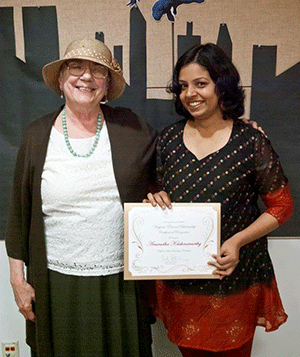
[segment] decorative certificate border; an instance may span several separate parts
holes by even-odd
[[[140,203],[125,203],[124,207],[125,215],[124,219],[125,229],[124,276],[125,280],[170,279],[219,278],[211,273],[215,268],[207,264],[213,254],[219,253],[220,245],[220,231],[221,209],[220,203],[172,203],[172,209],[163,210],[159,207],[154,207],[150,204]]]

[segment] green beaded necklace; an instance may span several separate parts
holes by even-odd
[[[81,157],[86,158],[91,156],[95,150],[98,144],[99,139],[103,121],[102,118],[101,114],[99,112],[97,124],[97,128],[94,141],[92,146],[88,153],[84,155],[77,154],[73,149],[69,140],[67,128],[65,106],[62,111],[62,125],[64,138],[67,146],[71,154],[75,157]]]

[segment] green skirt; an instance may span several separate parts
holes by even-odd
[[[66,275],[55,272],[49,270],[50,284],[52,337],[55,357],[86,357],[90,356],[117,357],[152,357],[151,344],[150,311],[146,305],[142,287],[138,282],[123,280],[123,273],[98,277],[87,277]]]

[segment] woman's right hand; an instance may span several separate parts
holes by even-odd
[[[35,314],[33,310],[33,306],[35,299],[35,291],[33,287],[25,280],[24,275],[24,261],[20,260],[9,257],[10,273],[10,279],[14,294],[16,302],[19,308],[19,312],[24,316],[26,320],[29,320],[35,322]]]
[[[147,199],[144,199],[143,202],[146,203],[151,203],[153,207],[156,207],[158,205],[163,209],[167,208],[171,209],[172,207],[171,199],[170,198],[168,194],[164,191],[159,191],[161,192],[153,193],[155,194],[149,193],[147,195]]]
[[[31,285],[24,280],[18,283],[12,283],[12,286],[16,302],[19,309],[19,312],[24,316],[26,320],[29,320],[35,322],[35,315],[33,311],[33,304],[35,300],[35,291]]]

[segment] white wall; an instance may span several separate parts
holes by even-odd
[[[271,333],[265,333],[263,328],[257,328],[253,348],[252,357],[296,357],[300,356],[300,279],[299,275],[300,269],[300,239],[273,239],[269,241],[269,248],[275,269],[278,284],[282,300],[289,317],[287,322],[276,331]],[[5,251],[4,241],[0,241],[0,341],[11,341],[18,340],[20,345],[20,357],[30,357],[29,349],[25,343],[25,324],[23,318],[18,312],[11,289],[9,282],[9,274],[8,263]],[[166,332],[162,324],[158,322],[153,326],[154,348],[154,357],[180,357],[177,347],[171,344],[166,337]]]
[[[6,254],[4,241],[0,241],[0,342],[8,342],[19,341],[20,357],[30,357],[30,352],[28,347],[25,342],[25,321],[22,315],[18,311],[10,284],[9,279],[9,270],[8,259]]]

